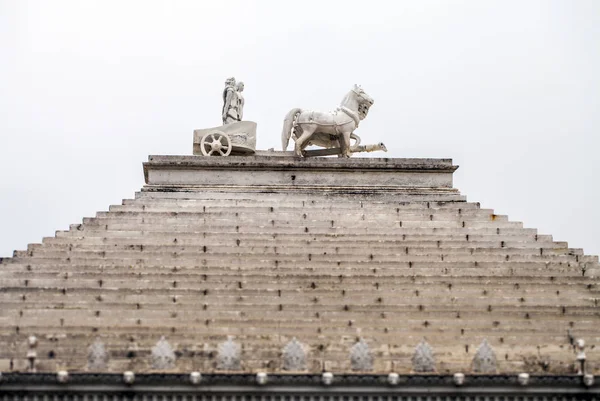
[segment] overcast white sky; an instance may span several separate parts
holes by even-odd
[[[385,142],[389,150],[385,157],[450,157],[461,167],[455,174],[455,186],[472,200],[549,235],[592,254],[600,254],[600,202],[598,149],[600,142],[600,0],[532,1],[260,1],[0,1],[0,256],[7,256],[68,226],[133,196],[143,184],[142,164],[149,154],[192,154],[192,129],[220,125],[221,94],[225,77],[234,76],[246,83],[245,119],[258,122],[258,148],[279,147],[282,118],[293,107],[332,110],[354,83],[359,83],[376,101],[357,132],[365,143]]]

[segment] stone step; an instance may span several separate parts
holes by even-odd
[[[413,282],[406,277],[405,281],[395,280],[396,288],[382,287],[378,289],[371,283],[344,283],[327,290],[319,290],[319,288],[332,286],[315,279],[317,290],[310,290],[311,283],[307,282],[295,287],[292,283],[281,282],[260,284],[247,282],[242,279],[225,282],[213,280],[206,282],[198,281],[166,280],[159,282],[142,277],[134,283],[123,285],[126,279],[109,278],[101,280],[74,278],[62,281],[58,279],[54,280],[46,278],[30,279],[25,287],[21,278],[1,278],[4,288],[1,298],[26,300],[43,295],[60,303],[73,300],[67,296],[81,296],[81,292],[90,291],[88,295],[83,298],[90,302],[117,299],[134,299],[137,303],[142,298],[152,301],[151,296],[170,304],[174,297],[184,297],[205,302],[212,302],[219,297],[220,301],[227,299],[236,304],[248,299],[256,299],[259,304],[262,296],[266,297],[264,301],[278,305],[283,298],[295,296],[307,303],[337,302],[345,305],[363,299],[371,303],[381,303],[400,302],[405,298],[421,304],[427,304],[428,300],[423,297],[441,298],[454,300],[474,296],[490,299],[494,297],[508,298],[522,306],[543,299],[558,301],[566,296],[589,300],[594,303],[599,294],[598,288],[592,291],[587,288],[589,281],[573,280],[563,285],[553,285],[546,279],[536,289],[535,282],[525,283],[516,288],[514,283],[504,283],[498,286],[501,290],[493,290],[484,282],[453,282],[451,277],[447,277],[445,282],[438,282],[421,277]],[[36,296],[36,292],[47,292]],[[98,295],[102,295],[101,299],[97,299]],[[238,288],[239,282],[243,288]]]
[[[339,234],[360,233],[380,235],[402,233],[405,228],[488,228],[492,227],[500,230],[508,228],[522,228],[521,222],[441,221],[403,221],[401,225],[382,227],[366,224],[362,224],[351,227],[333,227],[329,224],[314,224],[307,222],[301,226],[274,221],[270,224],[257,225],[228,223],[223,225],[209,224],[196,222],[192,224],[158,224],[135,222],[128,223],[123,221],[102,223],[101,221],[96,220],[83,225],[75,224],[70,226],[70,230],[87,231],[133,231],[137,230],[150,231],[163,231],[167,230],[173,233],[186,232],[201,232],[209,227],[211,232],[218,232],[231,233],[235,227],[235,232],[262,234],[300,233],[323,234]]]
[[[463,227],[407,227],[397,228],[387,233],[368,233],[370,234],[352,232],[338,233],[311,233],[307,237],[321,240],[348,238],[359,240],[381,240],[398,238],[399,239],[414,235],[419,240],[424,234],[438,240],[437,236],[444,238],[448,236],[458,236],[462,239],[469,235],[484,235],[529,236],[533,239],[552,238],[548,235],[538,235],[537,230],[518,227],[508,227],[504,228],[492,227],[468,227]],[[190,236],[197,237],[198,233],[204,236],[230,234],[239,236],[243,235],[254,238],[257,233],[240,233],[239,229],[219,227],[217,232],[211,227],[205,227],[194,232],[180,232],[177,236]],[[167,226],[163,230],[145,231],[140,226],[129,231],[123,230],[110,232],[105,230],[100,230],[106,236],[125,236],[129,233],[136,236],[174,236]],[[72,224],[69,231],[57,231],[55,236],[98,236],[93,229],[83,233],[85,226],[81,224]],[[264,234],[273,238],[283,238],[306,239],[308,233],[286,233],[281,232]]]
[[[229,313],[239,314],[243,312],[245,316],[264,316],[264,311],[293,313],[299,316],[323,318],[333,313],[346,318],[364,313],[375,313],[379,319],[381,313],[385,313],[385,318],[399,317],[398,314],[413,313],[444,313],[447,318],[473,318],[473,312],[485,319],[504,314],[511,316],[518,314],[520,318],[526,313],[586,314],[590,314],[597,317],[600,299],[580,294],[573,290],[565,292],[559,296],[542,292],[507,293],[504,297],[496,293],[489,293],[483,297],[482,292],[475,289],[462,291],[457,289],[456,295],[440,296],[433,293],[427,301],[422,298],[430,293],[424,292],[418,297],[406,290],[402,291],[404,297],[391,292],[377,293],[377,298],[357,289],[350,290],[345,297],[333,297],[323,293],[311,294],[295,294],[292,289],[284,288],[279,296],[270,293],[263,300],[250,290],[240,295],[227,295],[227,290],[216,290],[208,297],[174,293],[159,295],[148,294],[142,295],[125,291],[114,294],[109,291],[103,294],[101,302],[90,296],[83,297],[87,302],[88,308],[80,308],[77,304],[68,308],[70,310],[83,310],[87,313],[94,313],[98,310],[143,310],[142,315],[152,315],[152,311],[165,311],[169,312],[188,311],[218,317],[222,311],[224,317]],[[15,307],[0,311],[0,316],[20,317],[34,310],[65,310],[64,304],[65,299],[57,294],[28,292],[21,294],[2,294],[0,298],[5,304]]]
[[[158,246],[162,245],[195,246],[211,245],[238,246],[238,241],[246,245],[261,245],[268,244],[273,246],[295,244],[319,245],[325,248],[332,246],[355,246],[360,243],[366,247],[379,246],[395,247],[402,246],[414,246],[420,244],[424,246],[449,247],[468,246],[493,247],[503,243],[506,247],[555,246],[569,246],[566,242],[554,242],[550,236],[489,234],[485,235],[473,234],[459,234],[437,235],[404,234],[386,237],[354,236],[331,236],[291,235],[259,236],[240,233],[236,235],[224,236],[220,233],[207,233],[176,236],[170,233],[146,233],[138,232],[138,236],[91,236],[77,235],[77,232],[68,232],[72,235],[62,235],[58,237],[43,237],[43,245],[37,244],[31,244],[34,248],[42,246],[70,246],[74,247],[95,246],[122,246],[139,245]]]
[[[443,209],[413,210],[401,212],[398,208],[387,211],[369,211],[361,210],[349,212],[342,212],[324,209],[312,211],[282,211],[273,207],[250,208],[246,210],[238,208],[221,210],[217,211],[203,207],[192,211],[188,208],[181,208],[165,211],[151,211],[147,210],[133,211],[122,211],[96,212],[96,218],[120,218],[141,220],[142,218],[165,219],[177,218],[182,220],[203,218],[207,219],[260,220],[268,220],[272,219],[298,221],[309,220],[330,220],[348,222],[354,222],[367,219],[374,221],[391,219],[398,220],[415,220],[419,219],[432,220],[452,220],[462,218],[466,220],[476,220],[507,221],[507,216],[494,214],[492,209],[475,209],[462,211]]]
[[[481,205],[477,202],[453,201],[419,201],[415,199],[404,201],[395,198],[385,197],[362,197],[358,196],[346,197],[339,196],[331,197],[311,195],[305,196],[298,194],[287,196],[275,193],[249,195],[245,194],[208,192],[204,194],[200,192],[193,193],[193,197],[188,197],[189,193],[181,192],[176,195],[169,193],[148,193],[138,192],[135,199],[122,199],[122,206],[141,206],[145,205],[152,206],[192,206],[201,205],[209,207],[220,207],[224,208],[239,207],[262,207],[271,205],[294,210],[300,207],[320,209],[324,207],[354,209],[358,208],[368,210],[386,209],[391,206],[407,209],[479,209]]]
[[[540,261],[536,262],[453,262],[371,263],[367,264],[343,263],[339,265],[330,263],[311,264],[310,267],[300,266],[294,263],[277,263],[277,267],[270,260],[268,264],[237,266],[225,265],[219,261],[201,266],[186,266],[142,265],[113,266],[64,263],[40,266],[26,263],[9,263],[8,261],[2,265],[2,271],[6,274],[21,274],[24,278],[28,275],[53,274],[69,277],[73,273],[84,275],[116,275],[125,274],[146,275],[157,274],[163,277],[202,277],[223,276],[223,282],[241,275],[250,279],[255,276],[260,280],[271,279],[285,274],[291,280],[301,280],[316,277],[320,280],[339,280],[339,277],[364,277],[366,273],[373,272],[373,265],[376,269],[377,276],[386,278],[404,276],[416,277],[423,276],[466,277],[490,277],[505,276],[511,278],[545,277],[582,276],[585,268],[585,277],[598,277],[600,272],[600,263],[549,263]]]
[[[284,216],[273,214],[269,215],[265,214],[230,216],[223,214],[189,214],[185,215],[177,214],[162,215],[157,213],[142,213],[138,216],[118,216],[109,211],[109,214],[101,214],[97,217],[83,219],[83,225],[100,225],[113,223],[146,225],[151,224],[168,226],[185,224],[198,225],[198,224],[223,226],[230,225],[243,225],[262,226],[266,225],[287,226],[291,225],[298,226],[319,226],[345,228],[351,228],[380,223],[385,227],[395,227],[414,222],[438,222],[442,224],[455,223],[465,224],[490,222],[495,223],[508,222],[508,218],[504,216],[492,215],[497,217],[493,218],[488,215],[478,215],[474,216],[462,215],[438,215],[430,214],[426,216],[410,215],[393,215],[388,216],[382,215],[373,216],[369,215],[357,215],[349,217],[325,214],[321,216],[312,216],[305,218],[301,215],[295,216]]]
[[[362,288],[375,299],[387,294],[401,294],[405,297],[413,297],[421,299],[426,295],[436,296],[445,294],[451,297],[472,293],[480,295],[485,293],[492,294],[499,290],[492,290],[486,277],[451,277],[427,276],[407,277],[384,277],[381,283],[386,282],[395,284],[393,289],[387,289],[374,278],[370,281],[352,281],[348,279],[342,279],[337,286],[328,281],[321,281],[316,278],[304,281],[303,285],[286,282],[272,282],[266,288],[244,281],[243,277],[235,278],[229,281],[207,280],[185,280],[166,277],[160,281],[152,280],[146,277],[139,277],[135,282],[126,277],[119,278],[111,277],[100,280],[76,278],[62,279],[58,277],[52,279],[31,277],[27,279],[13,278],[2,278],[4,285],[3,293],[10,297],[25,295],[43,290],[58,297],[60,301],[73,293],[81,297],[81,291],[90,291],[90,296],[120,296],[142,294],[146,296],[168,297],[175,294],[199,298],[222,294],[236,298],[240,296],[269,296],[277,294],[287,295],[286,291],[297,291],[299,296],[305,293],[311,296],[310,301],[315,302],[314,297],[342,297],[352,294]],[[519,277],[493,278],[499,282],[495,287],[509,295],[518,297],[539,295],[558,298],[570,293],[579,291],[584,298],[597,298],[600,294],[600,288],[589,278],[574,276],[566,282],[557,282],[556,278],[548,277],[536,284],[535,280],[516,282]],[[316,290],[308,290],[314,282],[316,286]],[[331,287],[331,290],[320,290],[324,288]],[[382,287],[378,292],[377,284]]]
[[[313,192],[309,194],[303,193],[291,193],[287,194],[272,192],[267,195],[256,192],[252,193],[253,199],[249,199],[248,193],[241,192],[237,193],[229,192],[210,191],[205,189],[191,189],[186,191],[161,192],[155,191],[145,191],[135,193],[135,200],[159,199],[196,200],[207,200],[212,197],[213,200],[219,200],[223,199],[227,200],[238,199],[246,201],[283,203],[290,202],[290,205],[305,204],[317,205],[319,201],[326,203],[332,203],[331,199],[327,199],[326,192]],[[373,194],[357,195],[355,192],[346,196],[338,193],[333,194],[335,201],[339,203],[342,207],[363,203],[378,202],[389,202],[391,197],[395,203],[421,202],[433,204],[437,203],[462,202],[466,202],[466,197],[455,192],[443,192],[423,194],[414,194],[398,191],[391,193],[387,193],[383,195]]]
[[[580,276],[584,273],[580,266],[559,269],[537,268],[523,268],[505,267],[486,272],[479,268],[454,268],[431,266],[423,268],[412,268],[378,269],[378,276],[387,280],[396,277],[421,277],[440,276],[457,280],[462,277],[494,277],[505,276],[526,282],[532,278],[562,279],[567,277]],[[136,278],[159,279],[197,280],[199,278],[210,277],[211,281],[215,280],[222,270],[217,268],[197,270],[188,268],[178,269],[177,273],[172,273],[169,269],[159,268],[144,268],[140,271],[131,271],[115,269],[102,269],[100,272],[98,267],[80,267],[60,268],[52,266],[47,268],[33,270],[37,278],[49,278],[55,276],[60,276],[68,278],[75,277],[105,279],[112,279],[124,276],[135,276]],[[254,276],[261,280],[275,280],[276,274],[261,274],[260,268],[254,269],[250,268],[240,271],[224,271],[220,282],[237,279],[242,272],[245,280],[251,280]],[[10,264],[3,274],[7,278],[20,278],[24,280],[32,278],[32,273],[20,267],[11,268]],[[600,268],[596,265],[593,269],[586,268],[586,277],[599,277]],[[291,280],[300,280],[304,277],[293,275],[300,273],[292,269],[287,269]],[[352,279],[358,273],[346,272],[342,269],[337,271],[346,273],[347,278]],[[280,276],[287,271],[282,269],[277,271]],[[318,277],[319,282],[327,281],[322,277]]]
[[[426,302],[422,297],[441,295],[455,297],[472,293],[482,295],[528,296],[526,300],[536,296],[545,296],[553,298],[567,294],[572,291],[579,291],[582,298],[596,297],[600,290],[588,277],[574,276],[559,283],[554,276],[534,281],[517,282],[519,277],[495,278],[498,282],[492,288],[487,277],[420,276],[374,277],[352,277],[340,279],[336,285],[331,279],[321,280],[317,276],[302,280],[282,280],[272,281],[268,276],[264,282],[259,282],[240,275],[229,280],[223,281],[211,277],[191,279],[171,277],[167,275],[160,281],[151,276],[137,276],[135,281],[131,279],[131,275],[98,279],[71,275],[65,279],[63,274],[52,278],[43,277],[17,278],[3,275],[0,281],[6,294],[13,293],[24,295],[31,292],[45,290],[56,295],[66,295],[72,291],[86,290],[104,292],[108,295],[118,293],[123,295],[130,291],[156,296],[176,294],[199,298],[220,296],[233,297],[234,301],[239,302],[238,297],[272,297],[276,300],[287,291],[296,291],[298,296],[306,296],[310,302],[318,302],[320,298],[343,299],[348,296],[347,302],[355,301],[354,294],[365,292],[371,300],[394,296],[411,297]]]
[[[4,326],[0,334],[14,332],[18,326],[20,332],[35,332],[34,328],[40,325],[40,321],[48,322],[48,328],[59,328],[62,332],[74,329],[82,329],[92,337],[93,328],[110,332],[113,327],[130,327],[128,335],[134,335],[152,327],[163,327],[165,335],[174,327],[177,332],[190,332],[192,328],[196,328],[195,332],[199,335],[205,330],[218,335],[220,327],[228,330],[233,335],[243,331],[255,334],[272,335],[282,329],[281,334],[285,335],[285,328],[297,327],[298,332],[304,330],[326,336],[346,331],[367,330],[383,333],[389,331],[409,333],[419,326],[435,331],[438,336],[454,337],[463,330],[472,334],[480,330],[493,329],[504,332],[508,335],[515,335],[519,332],[542,335],[547,333],[556,337],[558,329],[555,325],[561,325],[560,334],[566,338],[566,332],[569,327],[575,327],[577,332],[590,330],[594,339],[597,335],[598,319],[591,308],[582,307],[579,313],[570,313],[576,306],[567,306],[567,312],[563,314],[560,308],[537,306],[522,312],[508,310],[492,314],[460,309],[450,312],[404,312],[386,311],[358,312],[349,317],[327,310],[314,312],[312,317],[294,316],[294,321],[290,321],[289,315],[296,312],[295,310],[284,311],[279,312],[268,306],[263,306],[271,317],[267,318],[248,310],[243,310],[238,313],[218,311],[199,313],[191,310],[171,311],[153,310],[124,312],[122,317],[116,318],[110,316],[116,313],[114,309],[102,309],[86,311],[71,310],[60,312],[41,309],[23,309],[21,316],[3,316]],[[526,325],[532,319],[537,319],[534,325]],[[51,333],[55,330],[47,330]]]
[[[308,252],[312,250],[335,250],[338,254],[363,248],[388,252],[392,251],[397,252],[402,250],[409,252],[414,249],[435,249],[444,250],[463,249],[472,251],[486,249],[521,249],[527,252],[534,250],[543,254],[543,249],[554,250],[563,250],[579,255],[583,254],[581,249],[568,248],[568,244],[563,242],[518,241],[506,241],[497,239],[490,241],[467,240],[449,241],[430,240],[418,241],[374,241],[370,242],[352,241],[315,241],[311,239],[295,242],[273,239],[254,238],[242,240],[238,238],[217,238],[149,239],[137,238],[130,241],[121,239],[112,239],[94,237],[88,238],[74,239],[70,241],[63,238],[44,240],[44,244],[29,244],[26,251],[35,252],[46,250],[61,251],[66,252],[92,249],[98,251],[119,251],[126,250],[175,252],[201,248],[205,246],[250,250],[270,248],[279,250],[283,249],[288,250],[301,246]]]
[[[304,259],[312,260],[312,257],[330,256],[333,258],[355,256],[357,260],[382,260],[390,257],[425,256],[437,257],[477,256],[497,255],[506,256],[522,256],[583,255],[583,251],[579,249],[569,249],[556,243],[556,247],[514,248],[497,246],[492,248],[486,247],[465,247],[439,248],[435,246],[424,247],[420,246],[410,247],[405,246],[392,248],[375,246],[364,249],[358,247],[327,247],[306,245],[302,246],[224,246],[218,245],[189,247],[176,246],[140,246],[83,248],[72,247],[63,249],[51,247],[32,247],[25,253],[28,257],[57,258],[67,257],[78,258],[88,257],[109,259],[139,257],[162,257],[166,258],[195,257],[202,257],[209,252],[217,252],[223,255],[246,255],[254,257],[265,256],[273,258],[282,257],[297,257],[305,252]]]
[[[586,266],[592,269],[597,268],[598,260],[596,256],[577,256],[573,257],[559,256],[540,256],[528,258],[512,256],[507,262],[506,257],[463,257],[463,261],[448,257],[432,259],[418,256],[391,258],[391,260],[379,260],[375,258],[367,261],[350,258],[311,258],[310,262],[305,258],[301,259],[285,258],[265,258],[255,259],[233,256],[227,257],[227,266],[238,269],[277,268],[281,269],[303,267],[315,271],[330,270],[341,271],[348,268],[365,271],[382,268],[407,267],[409,268],[427,266],[437,263],[451,263],[457,266],[464,265],[481,266],[504,265],[508,262],[517,264],[515,270],[522,263],[539,264],[540,267],[556,265],[572,266]],[[98,268],[127,268],[160,267],[170,269],[197,268],[208,269],[223,265],[223,255],[206,254],[200,258],[184,258],[168,259],[164,258],[147,260],[138,258],[131,258],[116,260],[110,260],[103,258],[41,258],[15,257],[1,260],[4,265],[15,264],[25,266],[39,265],[41,269],[51,266],[65,266],[65,268],[81,266],[90,266]]]
[[[350,208],[338,208],[336,203],[332,202],[325,207],[321,204],[317,205],[307,204],[282,204],[278,202],[252,202],[248,203],[236,201],[229,202],[221,201],[176,201],[172,202],[154,201],[147,202],[133,201],[124,201],[122,205],[111,205],[108,210],[112,212],[143,212],[147,213],[164,212],[242,213],[260,213],[264,214],[273,213],[291,215],[306,213],[320,215],[324,212],[330,212],[344,215],[350,215],[358,213],[379,214],[431,213],[436,214],[446,213],[451,214],[462,214],[466,215],[482,213],[493,214],[493,209],[481,209],[478,204],[466,203],[431,205],[424,203],[402,203],[368,204],[352,203]]]
[[[104,251],[99,254],[92,252],[71,252],[71,255],[56,251],[54,256],[51,251],[39,257],[31,257],[28,251],[15,251],[12,259],[6,259],[7,263],[20,263],[53,264],[58,263],[111,265],[137,265],[148,262],[159,262],[167,266],[196,266],[206,260],[226,260],[235,265],[245,265],[255,263],[263,263],[270,260],[274,263],[289,262],[304,264],[315,262],[339,263],[346,262],[400,262],[498,262],[507,261],[520,262],[534,261],[592,263],[598,263],[598,256],[559,254],[548,253],[540,255],[540,253],[526,254],[522,252],[511,254],[505,252],[498,254],[491,253],[471,254],[455,254],[451,253],[433,254],[427,252],[423,254],[407,254],[403,252],[396,254],[329,254],[314,253],[286,254],[281,253],[263,254],[237,253],[233,248],[231,253],[226,253],[227,249],[220,247],[207,248],[205,252],[166,254],[162,252],[113,252]]]

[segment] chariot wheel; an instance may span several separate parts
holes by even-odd
[[[200,147],[202,154],[206,156],[227,156],[231,153],[232,149],[232,144],[230,139],[228,135],[220,131],[214,131],[203,136],[201,140]]]

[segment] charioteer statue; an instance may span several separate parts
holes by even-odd
[[[236,122],[242,121],[243,115],[244,99],[242,93],[244,89],[244,83],[240,82],[236,83],[235,77],[230,77],[225,82],[225,88],[223,92],[223,102],[222,119],[224,125]]]

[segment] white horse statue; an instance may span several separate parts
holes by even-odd
[[[337,109],[333,112],[319,112],[294,108],[285,116],[282,134],[282,145],[284,152],[287,148],[291,136],[295,141],[295,152],[296,156],[302,156],[306,147],[310,145],[322,146],[328,148],[336,147],[341,148],[341,157],[350,157],[352,152],[350,140],[354,139],[358,144],[361,140],[353,132],[358,126],[360,121],[367,117],[368,112],[374,101],[360,86],[354,85],[353,89],[348,92]]]

